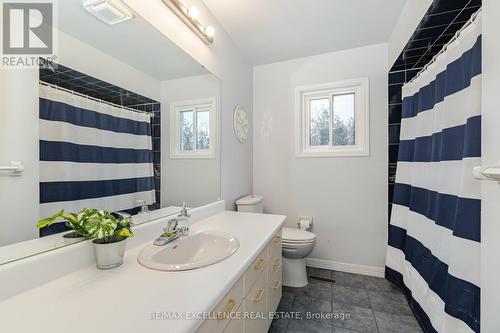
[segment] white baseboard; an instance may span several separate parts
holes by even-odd
[[[338,262],[317,259],[307,258],[305,260],[307,266],[338,271],[358,274],[371,276],[378,277],[385,277],[385,267],[380,267],[366,266],[346,263]]]

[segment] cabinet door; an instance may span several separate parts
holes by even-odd
[[[245,273],[244,280],[245,278],[245,297],[249,293],[256,280],[262,272],[266,271],[266,267],[268,262],[268,248],[266,247],[259,255]]]
[[[243,309],[243,305],[241,305],[236,312],[236,313],[240,314],[240,316],[236,318],[231,319],[231,320],[224,330],[223,332],[226,333],[242,333],[244,330]]]
[[[280,252],[277,256],[276,253],[274,256],[270,257],[270,259],[268,265],[268,272],[269,280],[268,280],[271,284],[271,279],[275,276],[279,269],[280,270],[281,270],[282,264],[282,256]]]
[[[276,272],[273,278],[269,281],[268,286],[268,311],[275,312],[279,304],[282,294],[282,270],[281,265]]]
[[[282,232],[280,229],[280,231],[276,233],[269,245],[270,251],[270,257],[271,261],[274,258],[281,257],[282,251]]]
[[[240,279],[233,287],[230,291],[219,303],[214,310],[213,314],[216,319],[206,319],[197,331],[197,333],[218,333],[222,332],[228,324],[230,320],[234,315],[241,303],[242,305],[243,295],[243,278]]]
[[[245,333],[265,333],[266,331],[268,321],[266,316],[268,316],[266,303],[267,295],[267,271],[259,275],[257,280],[246,297],[244,302],[245,306],[245,318],[244,323],[245,329]]]

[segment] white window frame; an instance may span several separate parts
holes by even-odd
[[[218,110],[216,98],[212,97],[208,98],[178,101],[170,103],[170,159],[212,159],[216,158],[216,148],[218,144]],[[183,111],[198,110],[200,109],[207,109],[209,112],[209,137],[210,147],[206,150],[196,150],[196,131],[195,129],[194,142],[194,149],[190,151],[180,150],[180,113]]]
[[[369,78],[359,78],[345,81],[296,87],[295,92],[295,127],[296,157],[334,157],[369,156]],[[347,146],[332,146],[332,117],[330,117],[329,132],[329,146],[310,146],[309,136],[310,134],[310,117],[309,102],[314,99],[325,98],[329,98],[331,108],[333,95],[349,94],[347,93],[354,93],[355,97],[355,145]]]

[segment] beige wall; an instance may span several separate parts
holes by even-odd
[[[254,187],[255,193],[263,195],[265,212],[288,215],[287,224],[295,227],[298,215],[310,215],[314,218],[313,232],[319,237],[310,258],[325,260],[336,264],[343,263],[365,266],[381,275],[385,264],[385,251],[387,239],[387,87],[387,44],[379,44],[370,46],[254,67]],[[370,157],[301,158],[295,157],[294,102],[294,91],[296,86],[335,82],[368,76],[370,83]]]

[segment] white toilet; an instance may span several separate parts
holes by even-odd
[[[310,254],[314,247],[316,240],[316,236],[314,233],[296,228],[282,227],[282,242],[283,264],[283,285],[291,287],[305,287],[308,283],[305,262],[304,258]]]
[[[283,271],[283,285],[291,287],[302,287],[307,286],[308,282],[304,258],[313,250],[316,240],[316,235],[311,232],[297,228],[283,227],[282,232]],[[259,195],[250,195],[236,201],[238,211],[242,212],[263,213],[263,197]]]

